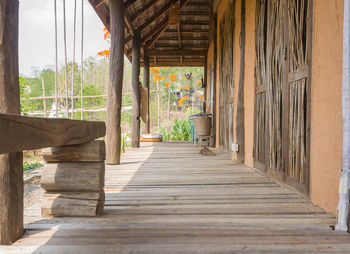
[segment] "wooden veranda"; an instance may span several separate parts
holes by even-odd
[[[42,219],[40,215],[40,202],[25,210],[25,226],[26,234],[12,246],[0,248],[1,254],[26,253],[55,253],[59,254],[70,253],[235,253],[348,253],[350,248],[350,236],[344,232],[333,231],[330,226],[335,224],[335,218],[309,202],[294,192],[270,180],[256,170],[240,165],[233,166],[231,160],[226,154],[216,151],[217,156],[203,156],[198,153],[198,148],[188,143],[142,144],[140,149],[132,149],[122,156],[121,164],[106,166],[106,206],[102,216],[95,218],[64,218]]]

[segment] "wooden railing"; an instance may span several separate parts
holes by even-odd
[[[106,130],[105,122],[95,121],[88,121],[64,119],[31,117],[8,114],[0,114],[0,154],[4,154],[9,153],[42,148],[47,147],[55,147],[65,145],[70,145],[84,143],[88,142],[97,138],[105,136]]]

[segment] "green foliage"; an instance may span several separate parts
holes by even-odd
[[[186,112],[186,116],[188,117],[195,114],[204,113],[202,112],[201,111],[201,110],[195,107],[190,106],[190,107],[187,108]]]
[[[125,153],[127,149],[128,148],[129,148],[131,144],[130,143],[130,134],[124,133],[122,133],[121,136],[121,153]]]
[[[171,132],[169,132],[166,128],[162,126],[160,129],[160,133],[163,137],[163,140],[167,141],[171,140]]]
[[[170,132],[167,131],[166,128],[162,127],[161,130],[161,136],[162,134],[164,140],[179,141],[190,141],[191,135],[191,125],[190,120],[186,119],[181,119],[183,120],[176,119],[173,124]]]
[[[28,99],[29,97],[28,93],[30,88],[29,87],[27,83],[26,84],[26,79],[20,76],[19,78],[20,94],[20,98],[23,98]],[[22,100],[21,103],[21,113],[24,115],[28,115],[27,113],[32,110],[34,109],[33,105],[30,101],[26,101]]]
[[[24,171],[33,170],[38,168],[43,167],[43,164],[39,163],[40,162],[29,163],[28,161],[24,161],[23,170]]]
[[[191,136],[191,125],[190,121],[191,120],[185,119],[180,120],[176,119],[173,126],[172,127],[172,140],[181,141],[189,141]]]

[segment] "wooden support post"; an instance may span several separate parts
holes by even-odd
[[[141,35],[139,31],[136,31],[133,38],[132,51],[132,137],[131,148],[138,148],[140,145],[140,99],[141,101],[140,92],[139,78],[140,72],[140,45]]]
[[[0,112],[5,113],[20,114],[20,103],[18,59],[18,14],[19,2],[11,0],[2,0],[0,3]],[[0,244],[4,245],[8,245],[16,241],[23,233],[23,155],[21,151],[16,153],[6,154],[0,155]]]
[[[150,87],[150,74],[149,59],[148,55],[145,54],[144,57],[144,69],[143,74],[144,72],[143,81],[143,86],[146,88],[147,92],[147,98],[143,98],[146,100],[147,100],[147,114],[146,121],[143,125],[143,133],[148,134],[150,133],[150,124],[149,105]]]
[[[207,87],[208,89],[207,80],[208,73],[207,70],[208,67],[207,62],[207,56],[205,56],[204,71],[204,80],[203,78],[204,86],[204,97],[203,108],[203,112],[207,112],[207,100],[208,102],[207,93]]]
[[[217,14],[216,12],[213,16],[213,21],[214,23],[213,27],[214,29],[213,33],[214,53],[213,61],[214,67],[214,79],[213,77],[214,83],[210,85],[213,85],[214,87],[213,92],[213,147],[217,146],[216,145],[216,134],[217,130],[216,126],[217,118],[217,85],[216,87],[217,79],[217,33]]]
[[[107,121],[106,155],[107,164],[120,164],[121,138],[121,115],[122,93],[123,79],[124,57],[124,15],[123,0],[110,0],[110,21],[111,43],[110,68],[110,72],[108,92]]]
[[[237,158],[236,163],[244,163],[245,155],[245,135],[244,126],[245,128],[244,119],[244,81],[245,59],[245,0],[241,0],[241,26],[240,49],[241,47],[240,54],[240,65],[239,80],[237,109],[236,122],[236,140],[239,145],[239,149],[237,154]]]

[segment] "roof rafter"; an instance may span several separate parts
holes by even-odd
[[[146,44],[146,47],[148,47],[156,42],[157,40],[164,31],[168,28],[169,22],[169,16],[166,16],[164,20],[160,23],[164,23],[164,27],[162,26],[157,27],[157,31],[154,32],[151,36],[152,38],[150,42]],[[179,10],[179,12],[187,5],[190,0],[181,0]],[[147,43],[145,42],[149,39],[145,36],[143,39],[143,43]]]
[[[126,9],[136,2],[138,0],[129,0],[124,3],[124,8]]]
[[[161,16],[170,9],[171,5],[177,1],[178,0],[172,0],[169,2],[164,6],[157,12],[153,15],[140,26],[136,29],[141,30],[142,30],[146,27],[154,22]]]
[[[148,3],[141,9],[134,14],[131,18],[131,22],[135,21],[138,18],[151,8],[157,1],[158,0],[153,0]]]

